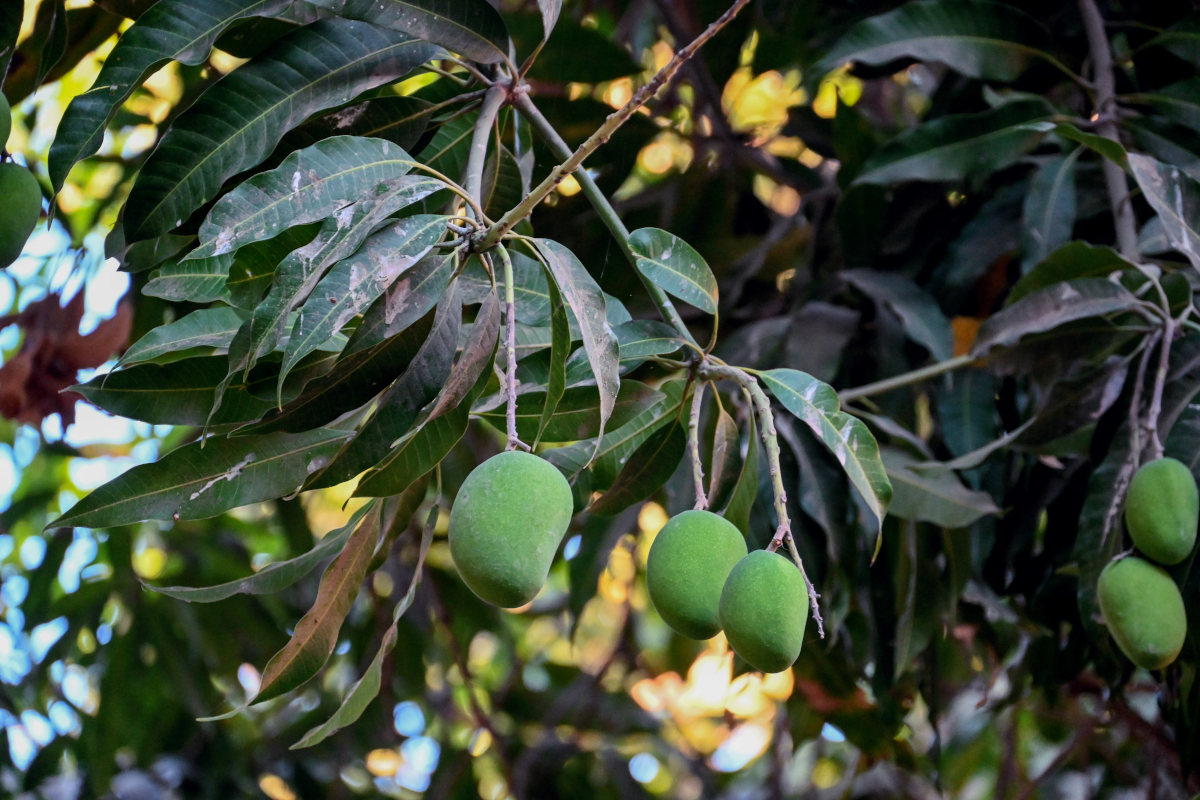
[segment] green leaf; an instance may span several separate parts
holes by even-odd
[[[280,430],[297,432],[323,425],[368,402],[391,383],[415,359],[433,326],[433,314],[428,314],[401,332],[341,358],[330,372],[307,385],[301,395],[281,409],[273,410],[258,423],[238,430],[239,435]]]
[[[546,272],[540,262],[514,249],[508,249],[513,264],[514,282],[514,301],[516,308],[516,318],[520,324],[532,326],[551,325],[551,303]],[[478,304],[495,290],[491,281],[478,258],[471,258],[460,278],[463,304]]]
[[[1048,51],[1050,41],[1045,29],[1036,19],[1007,4],[956,0],[952,2],[908,2],[890,12],[868,18],[851,27],[809,71],[815,77],[820,77],[849,60],[878,66],[905,57],[928,62],[942,62],[964,75],[989,80],[1012,81],[1022,73],[1035,56],[1057,64]]]
[[[542,20],[543,36],[543,40],[548,39],[555,27],[561,11],[561,4],[562,0],[538,0],[538,5]]]
[[[1006,299],[1006,305],[1010,305],[1031,293],[1064,281],[1082,278],[1103,278],[1113,273],[1136,268],[1132,262],[1126,260],[1110,247],[1101,245],[1094,245],[1081,241],[1073,241],[1063,245],[1048,255],[1014,284]]]
[[[408,153],[385,140],[342,136],[325,140],[288,155],[278,167],[251,177],[220,199],[208,214],[199,231],[200,245],[186,259],[195,260],[235,251],[247,244],[271,239],[296,226],[325,220],[344,208],[364,199],[365,189],[389,188],[409,173],[416,162]]]
[[[418,477],[432,469],[448,454],[466,431],[473,402],[481,395],[490,378],[496,351],[501,313],[499,300],[493,296],[492,301],[481,307],[468,340],[443,389],[424,418],[412,432],[391,444],[389,452],[374,469],[361,479],[355,491],[356,496],[386,496],[400,491]]]
[[[457,255],[453,253],[446,255],[432,255],[420,261],[401,276],[365,313],[362,321],[345,348],[346,356],[371,348],[401,333],[435,306],[453,277],[457,266]]]
[[[1010,165],[1035,146],[1045,133],[1024,123],[1050,116],[1052,109],[1042,100],[1020,100],[978,113],[945,116],[926,123],[891,140],[869,159],[853,183],[886,184],[907,181],[953,181],[982,176]]]
[[[1162,219],[1165,232],[1173,248],[1184,254],[1195,269],[1200,269],[1200,183],[1182,172],[1179,168],[1167,165],[1141,154],[1129,154],[1129,163],[1134,176],[1146,199]]]
[[[431,509],[423,526],[417,559],[406,593],[393,610],[392,621],[385,633],[374,658],[360,679],[350,688],[338,709],[326,722],[309,730],[291,749],[310,747],[319,743],[337,731],[357,721],[371,701],[378,695],[382,682],[382,670],[384,661],[394,648],[398,638],[398,622],[413,603],[422,576],[424,564],[434,533],[438,516],[438,508],[435,504]]]
[[[711,506],[719,506],[736,482],[736,477],[733,473],[740,456],[740,433],[736,420],[719,404],[716,409],[717,417],[714,426],[707,493]]]
[[[1075,163],[1082,149],[1078,148],[1067,156],[1053,158],[1042,164],[1034,174],[1023,206],[1023,270],[1027,272],[1052,252],[1070,240],[1076,217]]]
[[[992,349],[1015,344],[1027,335],[1045,332],[1069,322],[1129,310],[1140,301],[1121,285],[1102,278],[1082,278],[1063,282],[1033,292],[988,318],[979,329],[972,352],[977,357],[985,356]]]
[[[406,150],[416,146],[427,129],[434,111],[434,105],[416,97],[384,95],[342,107],[310,120],[284,136],[283,147],[293,151],[310,146],[320,141],[342,135],[383,139],[391,142]]]
[[[214,437],[182,446],[153,463],[137,466],[99,487],[48,526],[112,527],[150,519],[203,519],[233,508],[289,494],[299,488],[307,476],[332,455],[349,434],[343,430],[320,429],[301,434],[269,434],[264,436],[229,438]]]
[[[942,312],[935,299],[905,276],[895,273],[887,273],[864,269],[856,269],[839,273],[849,282],[877,302],[890,308],[899,318],[907,335],[927,349],[936,360],[944,360],[953,356],[953,336],[949,320]]]
[[[604,296],[595,281],[575,256],[566,248],[552,240],[536,239],[535,243],[545,260],[549,273],[560,290],[566,303],[574,312],[579,325],[585,351],[599,389],[601,408],[601,436],[607,420],[611,414],[620,385],[619,370],[619,347],[607,319]]]
[[[509,49],[508,36],[503,20],[492,6],[484,0],[310,0],[314,5],[330,9],[342,17],[363,20],[382,27],[398,30],[445,47],[479,63],[496,63],[507,57]]]
[[[534,447],[546,436],[549,425],[555,414],[566,387],[566,367],[572,340],[566,308],[556,284],[550,279],[547,284],[550,303],[551,337],[549,371],[542,410],[533,440]]]
[[[808,426],[841,465],[848,478],[876,517],[878,531],[882,532],[882,524],[892,492],[874,437],[861,421],[841,411],[837,395],[831,387],[800,371],[788,369],[777,369],[759,373],[766,386],[787,410]]]
[[[89,90],[73,98],[64,113],[49,153],[49,174],[55,192],[61,188],[71,167],[78,161],[98,151],[106,126],[120,106],[153,71],[172,60],[189,65],[201,64],[207,59],[218,36],[236,21],[256,16],[272,16],[297,7],[291,0],[207,0],[201,4],[190,0],[162,0],[155,4],[121,35]]]
[[[677,469],[686,452],[686,435],[684,426],[677,421],[660,428],[648,437],[630,455],[609,489],[589,506],[589,511],[596,514],[609,515],[616,513],[648,497],[665,483]]]
[[[22,23],[22,15],[15,13],[0,15],[0,75],[6,75],[12,58],[14,54]]]
[[[161,587],[143,583],[147,588],[157,593],[187,602],[206,603],[221,601],[237,594],[261,595],[278,593],[309,573],[326,558],[340,551],[365,514],[373,509],[372,503],[366,503],[353,513],[347,523],[337,530],[327,533],[312,549],[293,558],[269,564],[251,575],[209,587],[193,587],[179,586]]]
[[[429,251],[445,231],[446,218],[439,215],[417,215],[396,222],[367,238],[358,251],[337,263],[317,284],[301,308],[285,348],[280,374],[281,382],[292,367],[304,357],[314,351],[378,298],[395,281]]]
[[[640,272],[666,292],[710,314],[716,314],[718,306],[718,288],[716,280],[704,259],[691,245],[667,231],[656,228],[642,228],[632,233],[629,238],[629,244],[636,257],[636,266]]]
[[[243,320],[243,316],[227,305],[196,310],[175,321],[152,329],[127,349],[118,362],[118,366],[140,362],[153,361],[169,354],[196,348],[226,349]]]
[[[519,395],[516,410],[517,434],[524,440],[532,440],[540,429],[542,440],[550,442],[572,442],[595,437],[599,430],[600,411],[598,394],[594,386],[583,386],[566,389],[546,422],[547,392],[537,391]],[[610,422],[615,428],[623,425],[648,406],[661,398],[661,394],[639,381],[627,380],[622,382]],[[506,409],[502,404],[493,410],[483,412],[478,415],[502,430],[506,426]]]
[[[632,362],[655,356],[669,355],[678,352],[685,344],[683,340],[672,326],[666,323],[654,320],[633,320],[614,326],[614,333],[618,342],[621,362]]]
[[[736,526],[746,538],[750,536],[750,517],[753,504],[758,492],[759,476],[759,444],[754,417],[750,415],[747,422],[747,448],[737,480],[724,507],[720,512],[722,516]]]
[[[628,49],[619,43],[607,32],[584,25],[574,19],[566,19],[561,21],[526,72],[526,76],[533,81],[561,86],[571,82],[598,83],[614,80],[643,71],[643,67],[631,55]],[[510,33],[518,53],[530,53],[542,41],[546,39],[544,19],[532,14],[514,14],[507,18]]]
[[[169,300],[201,303],[226,300],[229,295],[226,284],[234,258],[233,253],[196,260],[183,260],[168,264],[151,273],[149,280],[142,289],[143,294]]]
[[[74,388],[90,402],[111,413],[155,424],[199,425],[205,422],[212,408],[216,390],[226,376],[228,363],[226,357],[201,357],[182,360],[163,365],[144,364],[113,371]],[[226,388],[224,404],[212,420],[213,425],[255,420],[272,406],[270,401],[258,398],[249,392],[245,380],[234,382]]]
[[[422,408],[435,399],[451,374],[451,366],[457,349],[461,322],[461,307],[458,301],[456,286],[452,283],[441,299],[433,324],[433,330],[399,377],[380,399],[375,413],[322,471],[311,477],[307,488],[323,488],[343,482],[374,466],[389,454],[393,443],[407,434],[417,420]]]
[[[899,449],[883,448],[881,455],[894,491],[888,512],[898,518],[929,522],[945,528],[962,528],[989,514],[998,514],[1000,509],[986,492],[967,489],[952,471],[941,469],[923,469],[919,473],[908,468],[918,461]]]
[[[319,672],[333,652],[342,624],[361,588],[367,569],[379,542],[381,522],[381,504],[377,504],[347,540],[344,547],[323,574],[314,603],[297,624],[289,642],[270,659],[264,668],[259,690],[251,702],[258,703],[277,697],[303,684]]]
[[[437,51],[425,43],[354,20],[321,20],[282,39],[254,60],[217,82],[177,119],[142,167],[124,210],[124,228],[128,242],[150,237],[176,228],[204,203],[216,196],[222,184],[229,178],[263,161],[287,131],[315,112],[343,103],[360,93],[400,77],[431,58]]]

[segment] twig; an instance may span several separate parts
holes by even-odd
[[[1163,393],[1168,372],[1171,347],[1175,332],[1175,320],[1168,315],[1164,322],[1161,334],[1159,360],[1149,406],[1144,423],[1144,428],[1148,434],[1152,460],[1163,457],[1164,449],[1158,430],[1158,419],[1161,413]]]
[[[975,356],[964,354],[889,378],[861,386],[837,391],[842,403],[847,403],[860,398],[881,394],[937,376],[969,365],[977,360]]]
[[[1112,54],[1104,27],[1104,20],[1094,0],[1077,0],[1084,26],[1092,59],[1095,91],[1094,104],[1094,118],[1098,135],[1120,144],[1118,128],[1115,119],[1115,80]],[[1136,224],[1125,174],[1121,167],[1108,159],[1101,159],[1113,217],[1118,249],[1123,257],[1137,261],[1138,253]]]
[[[588,156],[609,139],[615,131],[660,90],[695,52],[733,19],[750,0],[736,0],[729,8],[694,40],[676,53],[672,60],[634,94],[629,102],[609,116],[603,124],[586,140],[575,151],[568,159],[553,169],[549,175],[520,202],[489,228],[479,244],[484,249],[493,246],[516,224],[527,217],[565,178],[576,170]],[[513,92],[517,96],[523,92]]]
[[[506,357],[504,386],[506,394],[506,423],[507,437],[506,450],[521,449],[529,452],[529,447],[520,441],[516,425],[517,387],[518,383],[516,373],[517,358],[516,354],[515,299],[514,278],[512,261],[505,247],[501,246],[495,249],[502,263],[505,292],[505,341]]]
[[[807,589],[811,609],[820,637],[824,638],[823,620],[819,610],[818,594],[808,576],[792,536],[786,504],[786,492],[783,484],[779,453],[778,435],[775,426],[769,399],[756,379],[741,369],[704,359],[696,368],[699,377],[732,380],[748,392],[757,415],[771,482],[777,522],[775,534],[766,549],[773,553],[786,542],[792,558],[800,572]]]
[[[693,393],[689,419],[688,434],[690,448],[692,459],[692,469],[695,492],[694,510],[707,510],[709,506],[709,501],[704,488],[703,468],[699,446],[699,426],[705,385],[704,381],[698,381]]]
[[[486,161],[490,137],[499,112],[507,99],[507,91],[503,86],[493,85],[487,91],[480,107],[473,131],[466,168],[464,187],[469,195],[477,201],[478,220],[482,225],[482,176]]]

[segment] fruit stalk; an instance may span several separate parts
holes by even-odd
[[[697,364],[697,375],[702,378],[728,379],[735,382],[748,392],[759,420],[760,430],[768,465],[777,520],[776,532],[766,550],[773,552],[786,543],[792,558],[805,583],[814,620],[817,625],[820,637],[824,638],[823,620],[820,613],[818,600],[819,596],[807,574],[792,535],[786,507],[786,492],[783,485],[779,454],[778,438],[769,399],[755,378],[740,369],[706,359]]]
[[[506,354],[505,373],[507,450],[519,449],[530,450],[519,440],[516,423],[517,389],[518,383],[516,373],[517,358],[516,354],[515,317],[515,297],[513,267],[511,259],[506,249],[501,245],[496,250],[502,263],[505,294],[505,348]]]
[[[707,510],[709,506],[709,501],[704,488],[703,467],[699,447],[699,425],[705,384],[701,381],[696,384],[693,394],[690,412],[688,430],[689,445],[692,461],[692,469],[695,492],[694,510]]]

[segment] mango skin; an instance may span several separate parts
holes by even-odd
[[[1128,557],[1108,564],[1102,571],[1097,586],[1099,605],[1111,634],[1123,653],[1136,665],[1150,670],[1163,668],[1174,661],[1182,649],[1187,631],[1186,611],[1180,591],[1172,578],[1161,568],[1137,557]]]
[[[42,207],[42,193],[37,180],[29,170],[15,163],[0,164],[0,198],[3,204],[3,211],[0,215],[0,268],[7,267],[21,254],[25,243],[36,226]]]
[[[464,582],[481,599],[503,608],[515,608],[530,602],[541,589],[573,515],[573,500],[570,486],[561,473],[548,462],[532,454],[513,450],[493,456],[475,468],[462,484],[452,507],[448,533],[451,556]]]
[[[1195,544],[1200,516],[1200,493],[1191,471],[1184,463],[1172,458],[1161,458],[1145,463],[1132,478],[1126,500],[1125,513],[1126,525],[1135,546],[1147,557],[1164,565],[1174,565],[1183,561],[1191,552]]]
[[[719,619],[731,648],[752,667],[766,673],[777,672],[790,668],[800,654],[808,615],[808,595],[800,572],[789,559],[777,553],[759,550],[748,554],[735,565],[723,588],[719,604]]]
[[[699,640],[711,638],[719,632],[718,605],[726,578],[736,563],[747,554],[747,548],[743,536],[735,525],[717,514],[702,510],[689,510],[676,515],[665,524],[652,543],[647,559],[646,582],[651,601],[663,620],[674,630],[686,637]]]

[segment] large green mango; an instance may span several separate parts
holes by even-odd
[[[788,669],[797,659],[801,650],[808,614],[808,595],[800,572],[789,559],[777,553],[759,550],[750,553],[738,562],[730,573],[721,594],[719,605],[719,619],[732,649],[755,669],[770,673]]]
[[[16,163],[0,163],[0,268],[6,267],[16,260],[37,223],[42,207],[42,193],[37,180],[29,170]]]
[[[463,580],[472,591],[485,601],[504,608],[514,608],[530,602],[542,588],[573,514],[573,501],[570,487],[563,475],[548,462],[532,454],[514,450],[501,453],[482,463],[471,472],[461,486],[452,508],[448,533],[451,556]]]
[[[1200,513],[1200,497],[1195,480],[1188,466],[1173,458],[1161,458],[1146,463],[1137,471],[1130,484],[1125,507],[1126,524],[1134,544],[1146,556],[1162,564],[1173,565],[1182,562],[1191,552],[1195,544]]]
[[[1137,557],[1128,557],[1110,563],[1102,570],[1097,587],[1099,605],[1111,634],[1123,653],[1135,664],[1146,669],[1159,669],[1173,662],[1182,649],[1187,629],[1186,612],[1180,591],[1172,578],[1163,569]]]
[[[678,514],[667,522],[656,536],[648,554],[646,580],[650,598],[655,608],[669,626],[684,636],[700,640],[711,638],[719,631],[718,606],[725,580],[732,568],[747,552],[745,541],[737,527],[719,515],[703,510],[689,510]]]

